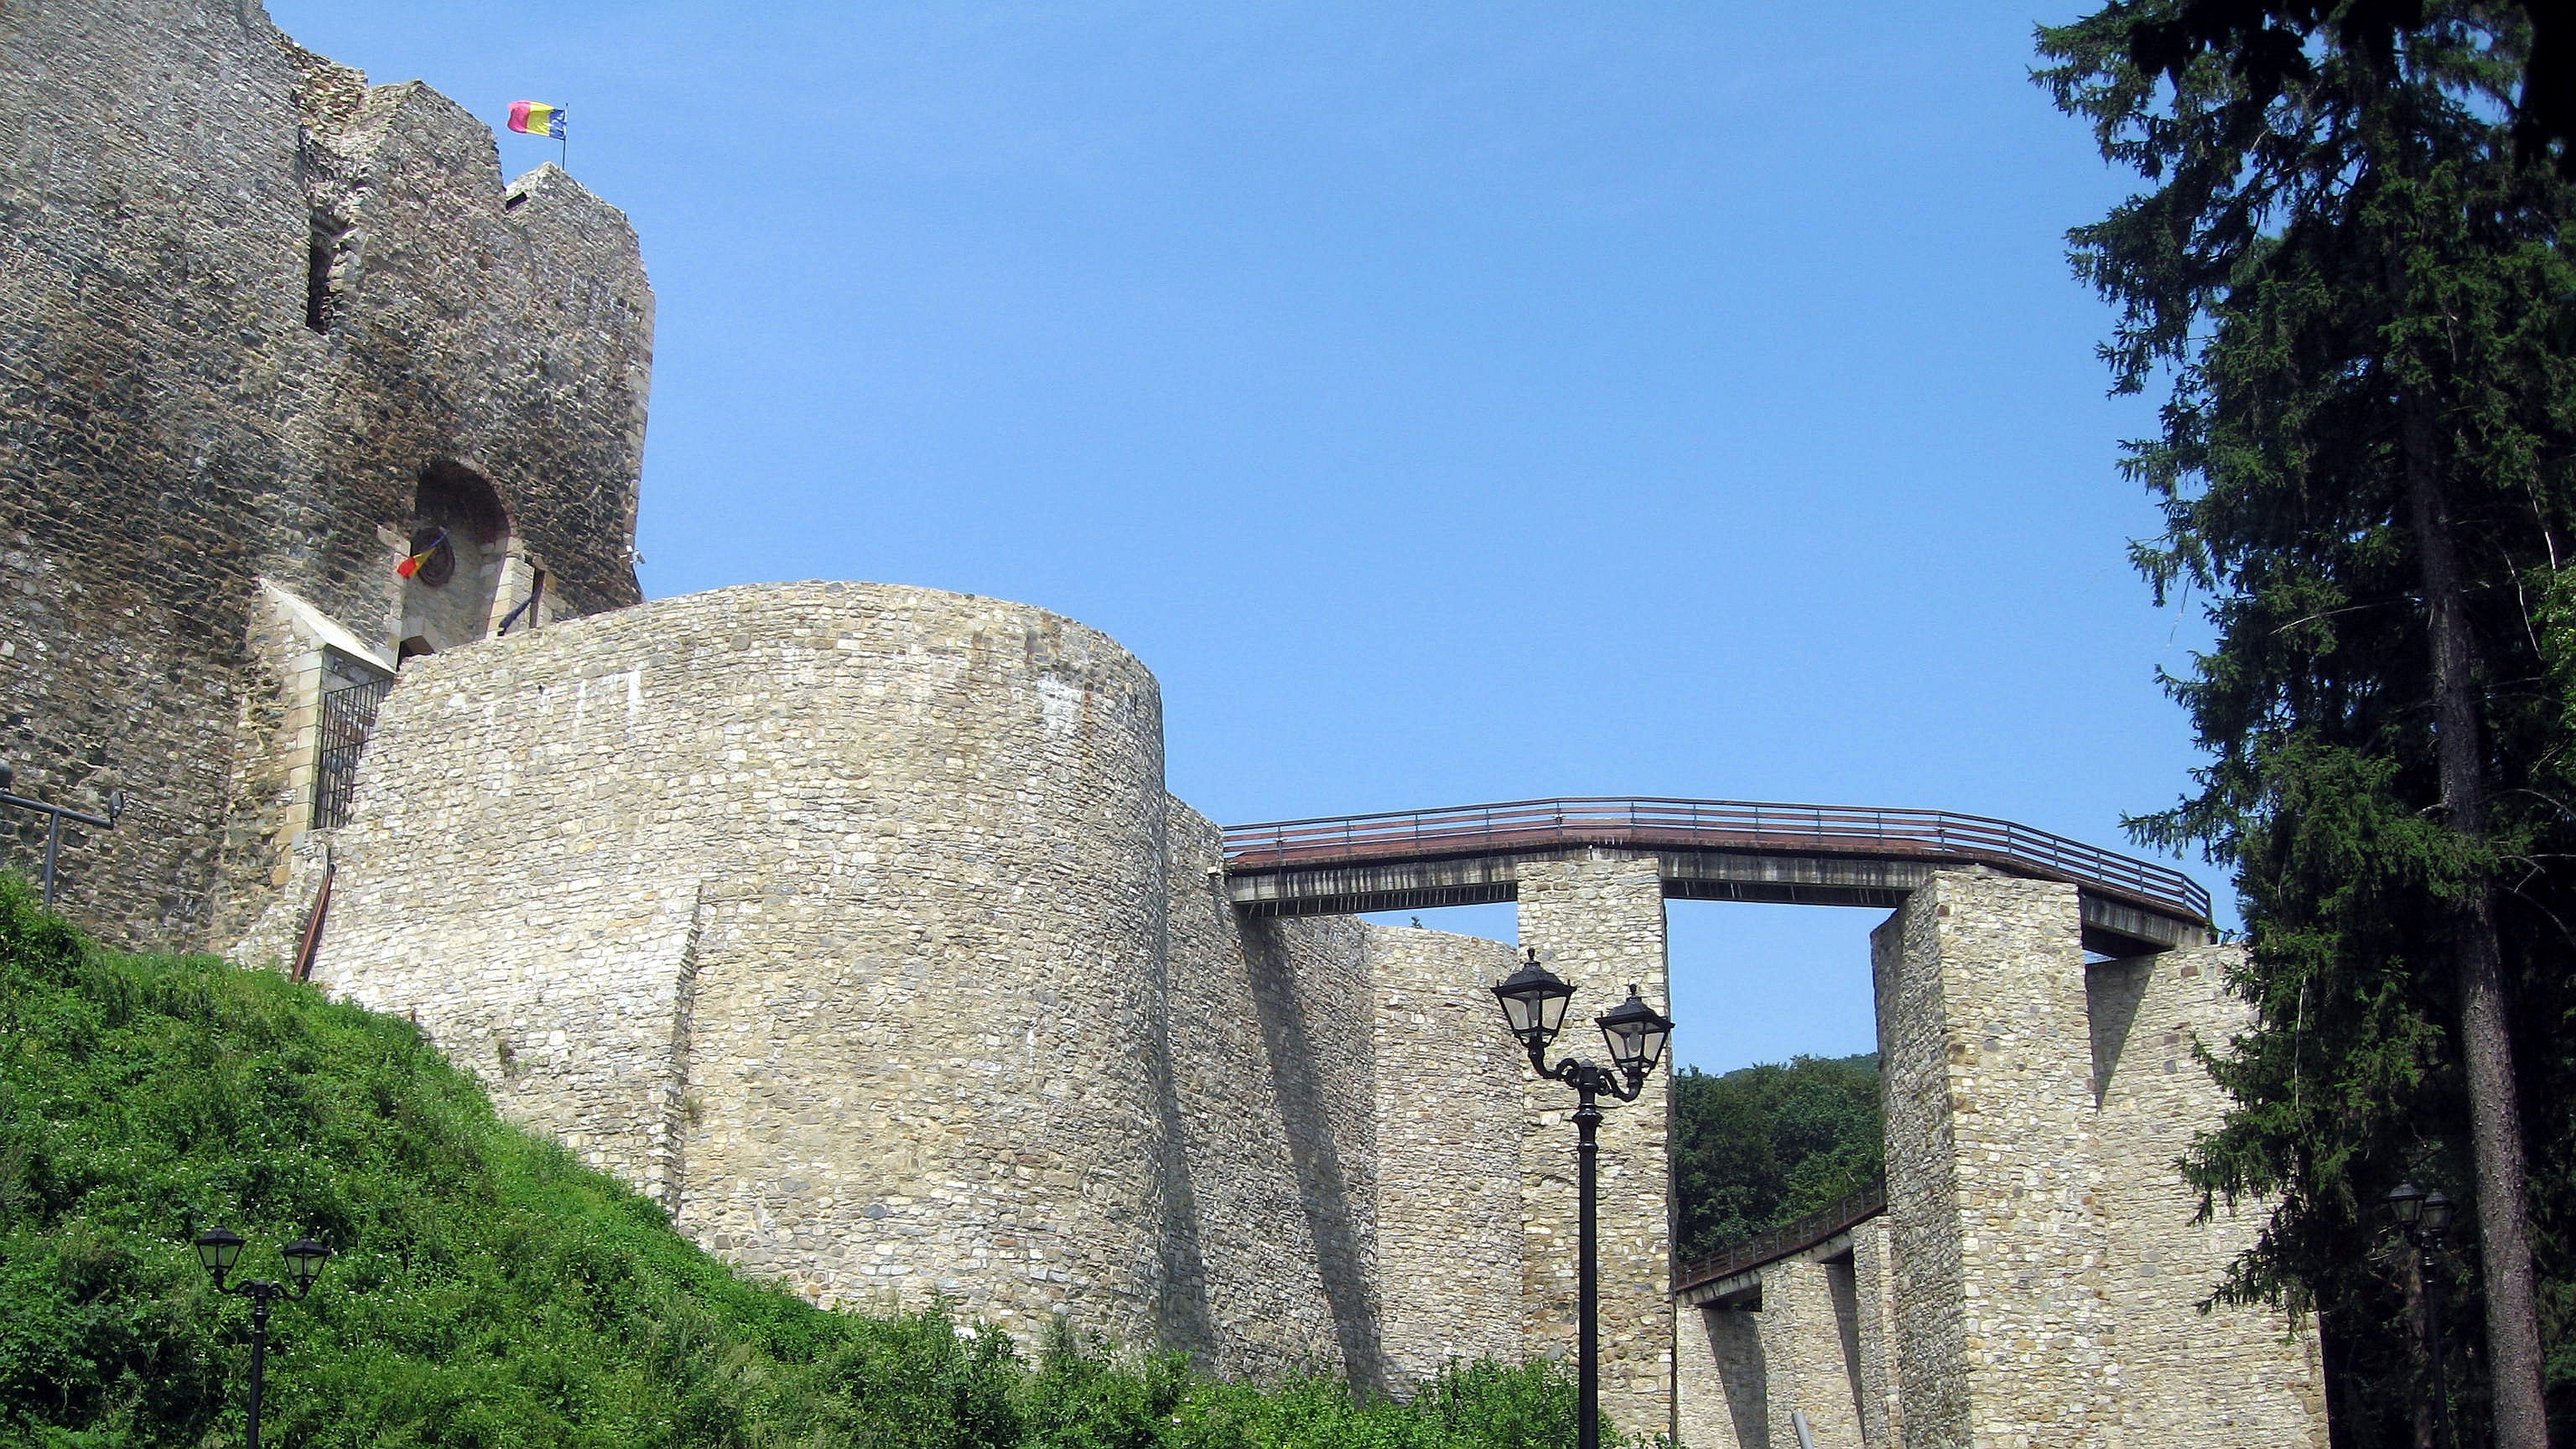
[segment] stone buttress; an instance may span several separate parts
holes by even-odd
[[[2076,887],[1975,871],[1939,872],[1874,937],[1887,1126],[1889,1258],[1901,1441],[1912,1449],[2059,1449],[2069,1445],[2300,1449],[2324,1443],[2312,1337],[2270,1310],[2197,1311],[2255,1224],[2232,1214],[2195,1226],[2196,1201],[2173,1166],[2195,1134],[2215,1124],[2224,1102],[2190,1054],[2194,1040],[2219,1045],[2241,1009],[2220,995],[2215,969],[2235,948],[2201,948],[2088,967],[2080,944]]]
[[[1599,1320],[1602,1406],[1623,1433],[1668,1433],[1672,1417],[1672,1337],[1668,1290],[1672,1233],[1667,1152],[1669,1069],[1659,1064],[1634,1104],[1607,1101],[1599,1135]],[[1518,913],[1520,942],[1577,990],[1549,1059],[1571,1055],[1606,1062],[1608,1050],[1592,1020],[1623,1000],[1632,984],[1660,1011],[1669,1005],[1663,887],[1655,857],[1590,851],[1574,859],[1531,863],[1521,867]],[[1522,1145],[1525,1305],[1530,1351],[1571,1361],[1575,1336],[1577,1222],[1575,1095],[1560,1083],[1530,1077],[1524,1060],[1526,1124]]]

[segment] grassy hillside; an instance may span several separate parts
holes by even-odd
[[[1823,1209],[1877,1180],[1883,1174],[1883,1128],[1877,1057],[1868,1054],[1836,1059],[1799,1056],[1786,1064],[1762,1064],[1715,1076],[1686,1068],[1674,1077],[1672,1169],[1680,1206],[1681,1256],[1685,1261],[1713,1254],[1735,1240]]]
[[[498,1119],[473,1081],[450,1067],[405,1022],[334,1004],[267,971],[239,971],[210,960],[112,956],[38,911],[20,884],[0,877],[0,1441],[66,1446],[225,1445],[238,1442],[247,1363],[248,1304],[214,1293],[187,1242],[200,1227],[229,1224],[250,1238],[240,1275],[279,1277],[275,1245],[308,1231],[339,1251],[310,1299],[281,1306],[272,1322],[266,1436],[281,1446],[902,1446],[906,1449],[1291,1449],[1557,1449],[1574,1437],[1571,1387],[1549,1368],[1462,1367],[1410,1404],[1358,1403],[1326,1380],[1261,1387],[1205,1381],[1170,1359],[1115,1357],[1065,1341],[1028,1364],[998,1332],[967,1332],[936,1312],[886,1320],[830,1312],[740,1280],[670,1230],[655,1206]]]

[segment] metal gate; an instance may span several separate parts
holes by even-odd
[[[314,790],[313,827],[332,830],[349,822],[358,762],[377,718],[379,708],[394,684],[391,676],[325,692],[321,695],[319,725],[320,741]]]

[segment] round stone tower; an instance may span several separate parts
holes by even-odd
[[[1160,694],[1149,671],[1106,636],[1039,609],[973,596],[883,585],[812,583],[734,588],[646,604],[414,661],[401,674],[365,758],[318,973],[335,991],[380,1009],[404,1010],[490,1083],[506,1109],[658,1196],[709,1247],[823,1300],[871,1306],[941,1297],[1025,1333],[1052,1311],[1138,1342],[1152,1340],[1172,1145],[1155,1109],[1167,981]]]

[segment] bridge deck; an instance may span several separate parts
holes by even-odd
[[[1941,868],[1977,863],[2020,876],[2077,884],[2088,948],[2120,956],[2207,941],[2210,902],[2206,890],[2179,871],[2004,821],[1941,812],[1743,802],[1608,797],[1530,801],[1230,827],[1223,834],[1230,900],[1247,914],[1287,916],[1409,909],[1514,900],[1520,864],[1604,847],[1656,855],[1668,897],[1893,908]]]
[[[1727,1245],[1713,1257],[1674,1267],[1670,1294],[1682,1304],[1693,1307],[1730,1300],[1759,1287],[1760,1269],[1780,1260],[1825,1245],[1867,1219],[1886,1211],[1885,1183],[1879,1182],[1810,1216]]]

